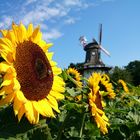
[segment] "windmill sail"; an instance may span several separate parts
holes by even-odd
[[[109,56],[110,56],[110,53],[100,45],[100,48],[103,52]]]
[[[100,24],[99,29],[99,45],[101,45],[102,37],[102,24]]]
[[[87,44],[87,40],[85,36],[82,36],[78,39],[80,40],[80,43],[84,48]]]
[[[99,47],[106,55],[110,56],[110,53],[105,49],[101,46],[102,36],[102,24],[100,24],[99,29]]]

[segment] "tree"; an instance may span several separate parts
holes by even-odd
[[[81,69],[82,71],[84,67],[84,63],[75,63],[77,64],[73,63],[69,63],[71,64],[67,67],[70,68],[68,67],[74,68],[80,71]]]
[[[140,85],[140,61],[136,60],[131,62],[124,68],[132,75],[132,79],[135,86]]]
[[[130,73],[131,72],[129,72],[125,69],[124,68],[120,68],[117,66],[115,66],[111,73],[109,75],[111,80],[115,81],[116,82],[120,79],[124,80],[125,82],[132,83],[132,77]]]

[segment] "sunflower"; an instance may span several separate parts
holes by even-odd
[[[122,86],[125,92],[128,93],[129,91],[129,90],[125,82],[121,79],[119,81],[118,79],[118,84],[119,82]]]
[[[114,99],[116,95],[113,89],[113,86],[111,82],[110,84],[110,80],[109,77],[105,74],[104,73],[101,77],[100,85],[101,83],[102,87],[103,85],[105,89],[108,93],[107,96],[108,94],[109,98]]]
[[[66,71],[68,75],[69,73],[70,77],[71,75],[73,79],[74,79],[77,86],[78,87],[82,88],[80,87],[82,87],[81,76],[79,72],[74,68],[70,68]]]
[[[2,36],[0,39],[0,53],[5,61],[0,63],[0,73],[3,79],[0,90],[0,95],[2,98],[0,101],[0,105],[3,105],[12,103],[14,112],[17,116],[19,122],[24,114],[32,125],[38,123],[40,114],[46,117],[55,117],[55,112],[59,112],[57,100],[63,99],[64,97],[63,93],[65,89],[63,80],[57,75],[61,73],[61,69],[56,66],[56,62],[52,61],[53,52],[48,52],[48,48],[53,45],[50,43],[46,43],[42,38],[42,34],[40,31],[40,27],[33,29],[33,24],[29,24],[27,28],[21,23],[17,25],[13,22],[11,30],[1,30]]]
[[[99,83],[101,79],[101,75],[98,73],[94,73],[89,77],[88,81],[90,90],[89,96],[88,94],[89,100],[89,104],[91,112],[91,114],[96,123],[98,128],[100,128],[101,132],[104,134],[108,133],[107,125],[108,126],[110,125],[104,111],[103,110],[102,102],[102,98],[99,91]]]

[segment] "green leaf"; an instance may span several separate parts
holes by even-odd
[[[46,140],[44,139],[52,140],[51,134],[47,124],[46,125],[46,120],[42,119],[39,123],[35,125],[31,125],[27,119],[24,116],[20,122],[18,122],[18,121],[14,114],[14,112],[12,106],[9,106],[0,110],[0,138],[7,139],[21,139],[32,140],[39,139]]]

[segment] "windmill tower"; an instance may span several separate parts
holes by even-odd
[[[110,56],[110,54],[107,50],[103,48],[101,44],[102,40],[102,24],[100,24],[99,29],[99,42],[98,42],[94,39],[91,41],[93,42],[87,43],[87,39],[83,36],[81,36],[79,40],[80,40],[81,45],[83,46],[84,51],[86,51],[86,56],[85,58],[84,67],[82,71],[83,71],[83,75],[86,77],[89,77],[93,71],[104,73],[109,71],[112,68],[107,66],[106,66],[101,59],[101,52],[103,52],[107,55]]]

